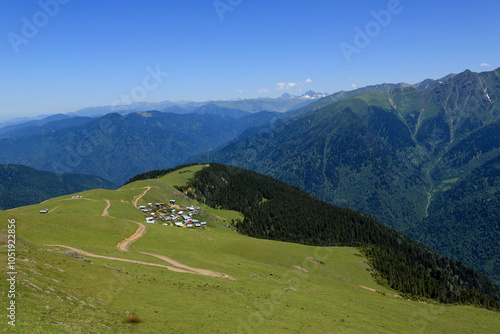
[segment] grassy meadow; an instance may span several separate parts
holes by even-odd
[[[16,259],[16,327],[10,327],[4,315],[0,332],[35,333],[384,333],[493,333],[500,328],[500,313],[464,306],[446,306],[403,299],[397,293],[376,284],[364,259],[355,248],[341,247],[324,248],[250,238],[238,234],[226,226],[231,220],[243,217],[237,212],[213,209],[188,199],[172,185],[182,185],[200,166],[192,166],[169,174],[159,179],[134,182],[114,191],[96,189],[80,193],[83,198],[74,198],[70,195],[52,199],[40,204],[0,212],[2,255],[0,259],[5,277],[7,263],[6,234],[9,219],[15,219],[17,240]],[[207,223],[207,228],[180,228],[158,224],[146,224],[146,233],[130,246],[130,252],[119,251],[115,245],[134,234],[145,215],[132,204],[136,199],[138,206],[175,199],[181,207],[193,205],[202,208],[200,215]],[[147,252],[166,256],[191,267],[211,270],[229,275],[235,280],[171,271],[162,267],[79,255],[63,247],[46,245],[62,245],[74,247],[95,254],[157,264],[167,264],[159,258],[138,252]],[[8,306],[7,282],[4,278],[1,283],[2,309]],[[110,203],[108,214],[103,216],[107,203],[107,199]],[[49,214],[39,214],[41,209],[50,209]]]

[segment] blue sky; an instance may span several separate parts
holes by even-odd
[[[467,1],[457,2],[416,0],[350,1],[312,0],[197,0],[102,1],[92,0],[1,0],[0,9],[0,121],[16,117],[71,112],[85,107],[147,101],[180,100],[200,101],[265,96],[276,97],[284,93],[300,94],[307,90],[331,93],[384,82],[418,82],[427,78],[437,78],[469,69],[478,72],[493,70],[500,66],[499,19],[500,1]]]

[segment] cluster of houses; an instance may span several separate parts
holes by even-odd
[[[198,210],[201,208],[192,206],[185,208],[186,212],[180,210],[178,211],[175,209],[167,210],[164,203],[155,203],[154,207],[152,203],[148,203],[146,207],[145,205],[137,207],[144,213],[150,214],[145,219],[145,223],[156,223],[158,219],[164,221],[163,225],[169,226],[171,221],[174,226],[186,228],[193,228],[191,227],[199,228],[208,224],[204,221],[200,222],[199,220],[193,218]],[[176,201],[171,199],[169,202],[170,205],[175,205]],[[163,213],[159,212],[161,208]]]

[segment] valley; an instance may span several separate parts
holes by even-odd
[[[500,116],[499,97],[500,68],[489,72],[476,73],[469,71],[413,85],[382,85],[362,90],[359,94],[340,99],[338,94],[334,94],[293,112],[299,116],[274,128],[229,144],[211,154],[212,160],[233,165],[263,173],[297,186],[330,203],[372,214],[378,220],[431,246],[443,255],[464,261],[487,274],[498,284],[500,280],[500,233],[500,214],[495,204],[500,198],[499,170],[498,159],[500,152]],[[466,216],[453,213],[461,210],[456,203],[460,197],[461,208],[471,208]],[[488,209],[477,210],[477,206]]]
[[[499,333],[500,326],[500,52],[493,33],[500,30],[500,2],[491,0],[458,3],[421,1],[264,1],[218,0],[195,3],[186,1],[91,1],[39,0],[1,2],[0,27],[3,34],[0,86],[0,251],[0,309],[4,310],[0,333],[171,333],[176,334],[209,333]]]

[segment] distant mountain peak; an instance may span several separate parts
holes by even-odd
[[[328,96],[330,94],[326,93],[319,93],[312,90],[310,90],[299,96],[295,95],[290,95],[292,94],[285,93],[280,96],[280,98],[287,99],[303,99],[310,100],[317,99]]]
[[[301,99],[317,99],[325,97],[329,95],[328,93],[321,93],[310,90],[300,96]]]
[[[281,95],[280,98],[288,99],[289,98],[295,98],[296,96],[291,95],[287,93],[285,93]]]

